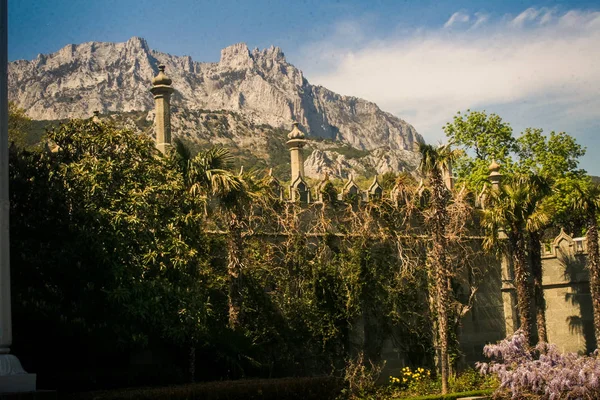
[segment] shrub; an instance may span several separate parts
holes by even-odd
[[[399,377],[390,376],[390,384],[386,391],[394,398],[414,398],[410,396],[423,396],[423,399],[451,399],[465,397],[468,395],[482,394],[488,394],[492,393],[494,389],[498,387],[498,383],[495,376],[484,375],[477,371],[472,369],[468,369],[457,376],[451,376],[449,380],[449,389],[450,393],[447,395],[441,395],[441,379],[438,375],[437,379],[432,378],[429,370],[422,368],[413,369],[406,367],[402,369]]]
[[[374,364],[370,361],[367,363],[362,352],[358,354],[357,358],[347,360],[345,371],[344,380],[346,388],[343,389],[339,398],[361,399],[368,397],[377,392],[377,388],[376,383],[380,375],[383,368],[383,365]]]
[[[550,400],[568,398],[595,399],[600,397],[600,361],[598,357],[598,350],[589,356],[582,356],[572,353],[561,354],[556,346],[542,343],[531,349],[527,346],[527,341],[522,332],[518,331],[511,337],[506,339],[495,345],[488,345],[484,347],[484,354],[493,361],[489,363],[479,363],[478,367],[482,373],[491,373],[497,375],[501,385],[499,390],[510,391],[512,398],[521,398],[528,395],[534,395]]]
[[[495,389],[500,385],[494,375],[484,375],[473,369],[468,369],[456,376],[451,376],[449,379],[449,389],[453,393],[487,389]]]

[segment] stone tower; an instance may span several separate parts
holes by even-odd
[[[153,85],[150,90],[154,97],[155,101],[155,124],[156,146],[164,155],[171,144],[170,106],[170,97],[174,90],[171,86],[172,80],[164,73],[165,67],[164,65],[159,65],[159,73],[152,81]]]
[[[287,145],[290,152],[291,162],[291,176],[292,182],[295,181],[298,176],[304,178],[304,162],[303,158],[302,149],[305,145],[304,134],[298,127],[299,123],[297,122],[293,122],[293,127],[291,132],[289,132],[288,137]]]
[[[302,151],[302,149],[306,143],[304,133],[298,128],[299,122],[293,122],[293,127],[288,136],[287,146],[290,152],[291,162],[291,176],[290,197],[292,201],[310,202],[310,191],[304,179],[304,161]]]

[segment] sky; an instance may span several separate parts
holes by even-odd
[[[135,35],[145,38],[152,49],[180,56],[189,55],[196,61],[218,61],[221,48],[243,41],[251,48],[277,45],[285,52],[287,60],[303,71],[310,83],[322,85],[340,94],[358,96],[377,103],[381,108],[411,123],[428,143],[438,144],[446,141],[442,127],[459,111],[482,110],[499,115],[512,126],[517,134],[527,127],[543,128],[545,133],[565,131],[588,149],[580,165],[593,175],[600,175],[600,157],[595,154],[600,147],[600,0],[542,1],[442,0],[351,1],[311,0],[280,1],[186,0],[9,0],[9,60],[32,59],[40,53],[53,53],[68,44],[95,41],[123,42]]]

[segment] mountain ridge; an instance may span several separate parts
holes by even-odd
[[[265,124],[278,128],[288,128],[292,120],[297,120],[304,128],[309,139],[322,139],[344,143],[360,150],[370,151],[388,149],[392,154],[392,162],[375,168],[378,173],[397,169],[401,160],[409,169],[416,166],[414,144],[424,140],[409,123],[379,109],[376,104],[356,97],[339,95],[319,85],[311,85],[300,70],[286,61],[284,52],[278,47],[251,50],[242,42],[221,49],[221,56],[219,62],[198,62],[187,56],[176,56],[152,50],[144,38],[134,37],[123,43],[91,42],[66,46],[54,53],[38,55],[33,61],[17,60],[9,64],[9,98],[27,111],[28,115],[37,120],[53,120],[74,117],[89,117],[96,109],[103,113],[114,112],[147,111],[150,119],[153,107],[153,99],[149,92],[151,78],[158,72],[158,64],[164,64],[176,90],[173,96],[174,119],[179,118],[177,110],[227,110],[240,114],[252,124]],[[193,126],[174,120],[174,127],[184,125],[193,131]],[[325,172],[313,162],[317,166],[311,170],[314,175]],[[193,132],[187,137],[194,140]]]

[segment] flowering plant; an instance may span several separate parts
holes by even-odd
[[[389,381],[391,386],[402,389],[405,389],[416,386],[416,385],[429,379],[431,374],[429,370],[420,367],[413,370],[409,367],[403,367],[399,377],[391,376]]]
[[[495,345],[488,345],[484,347],[484,354],[493,361],[489,363],[478,363],[477,366],[483,374],[496,374],[500,382],[500,390],[510,391],[513,399],[531,395],[536,395],[548,400],[567,399],[600,399],[600,362],[598,350],[588,356],[582,356],[572,353],[561,354],[556,346],[542,343],[533,348],[529,347],[523,333],[518,330],[513,336],[502,341]]]

